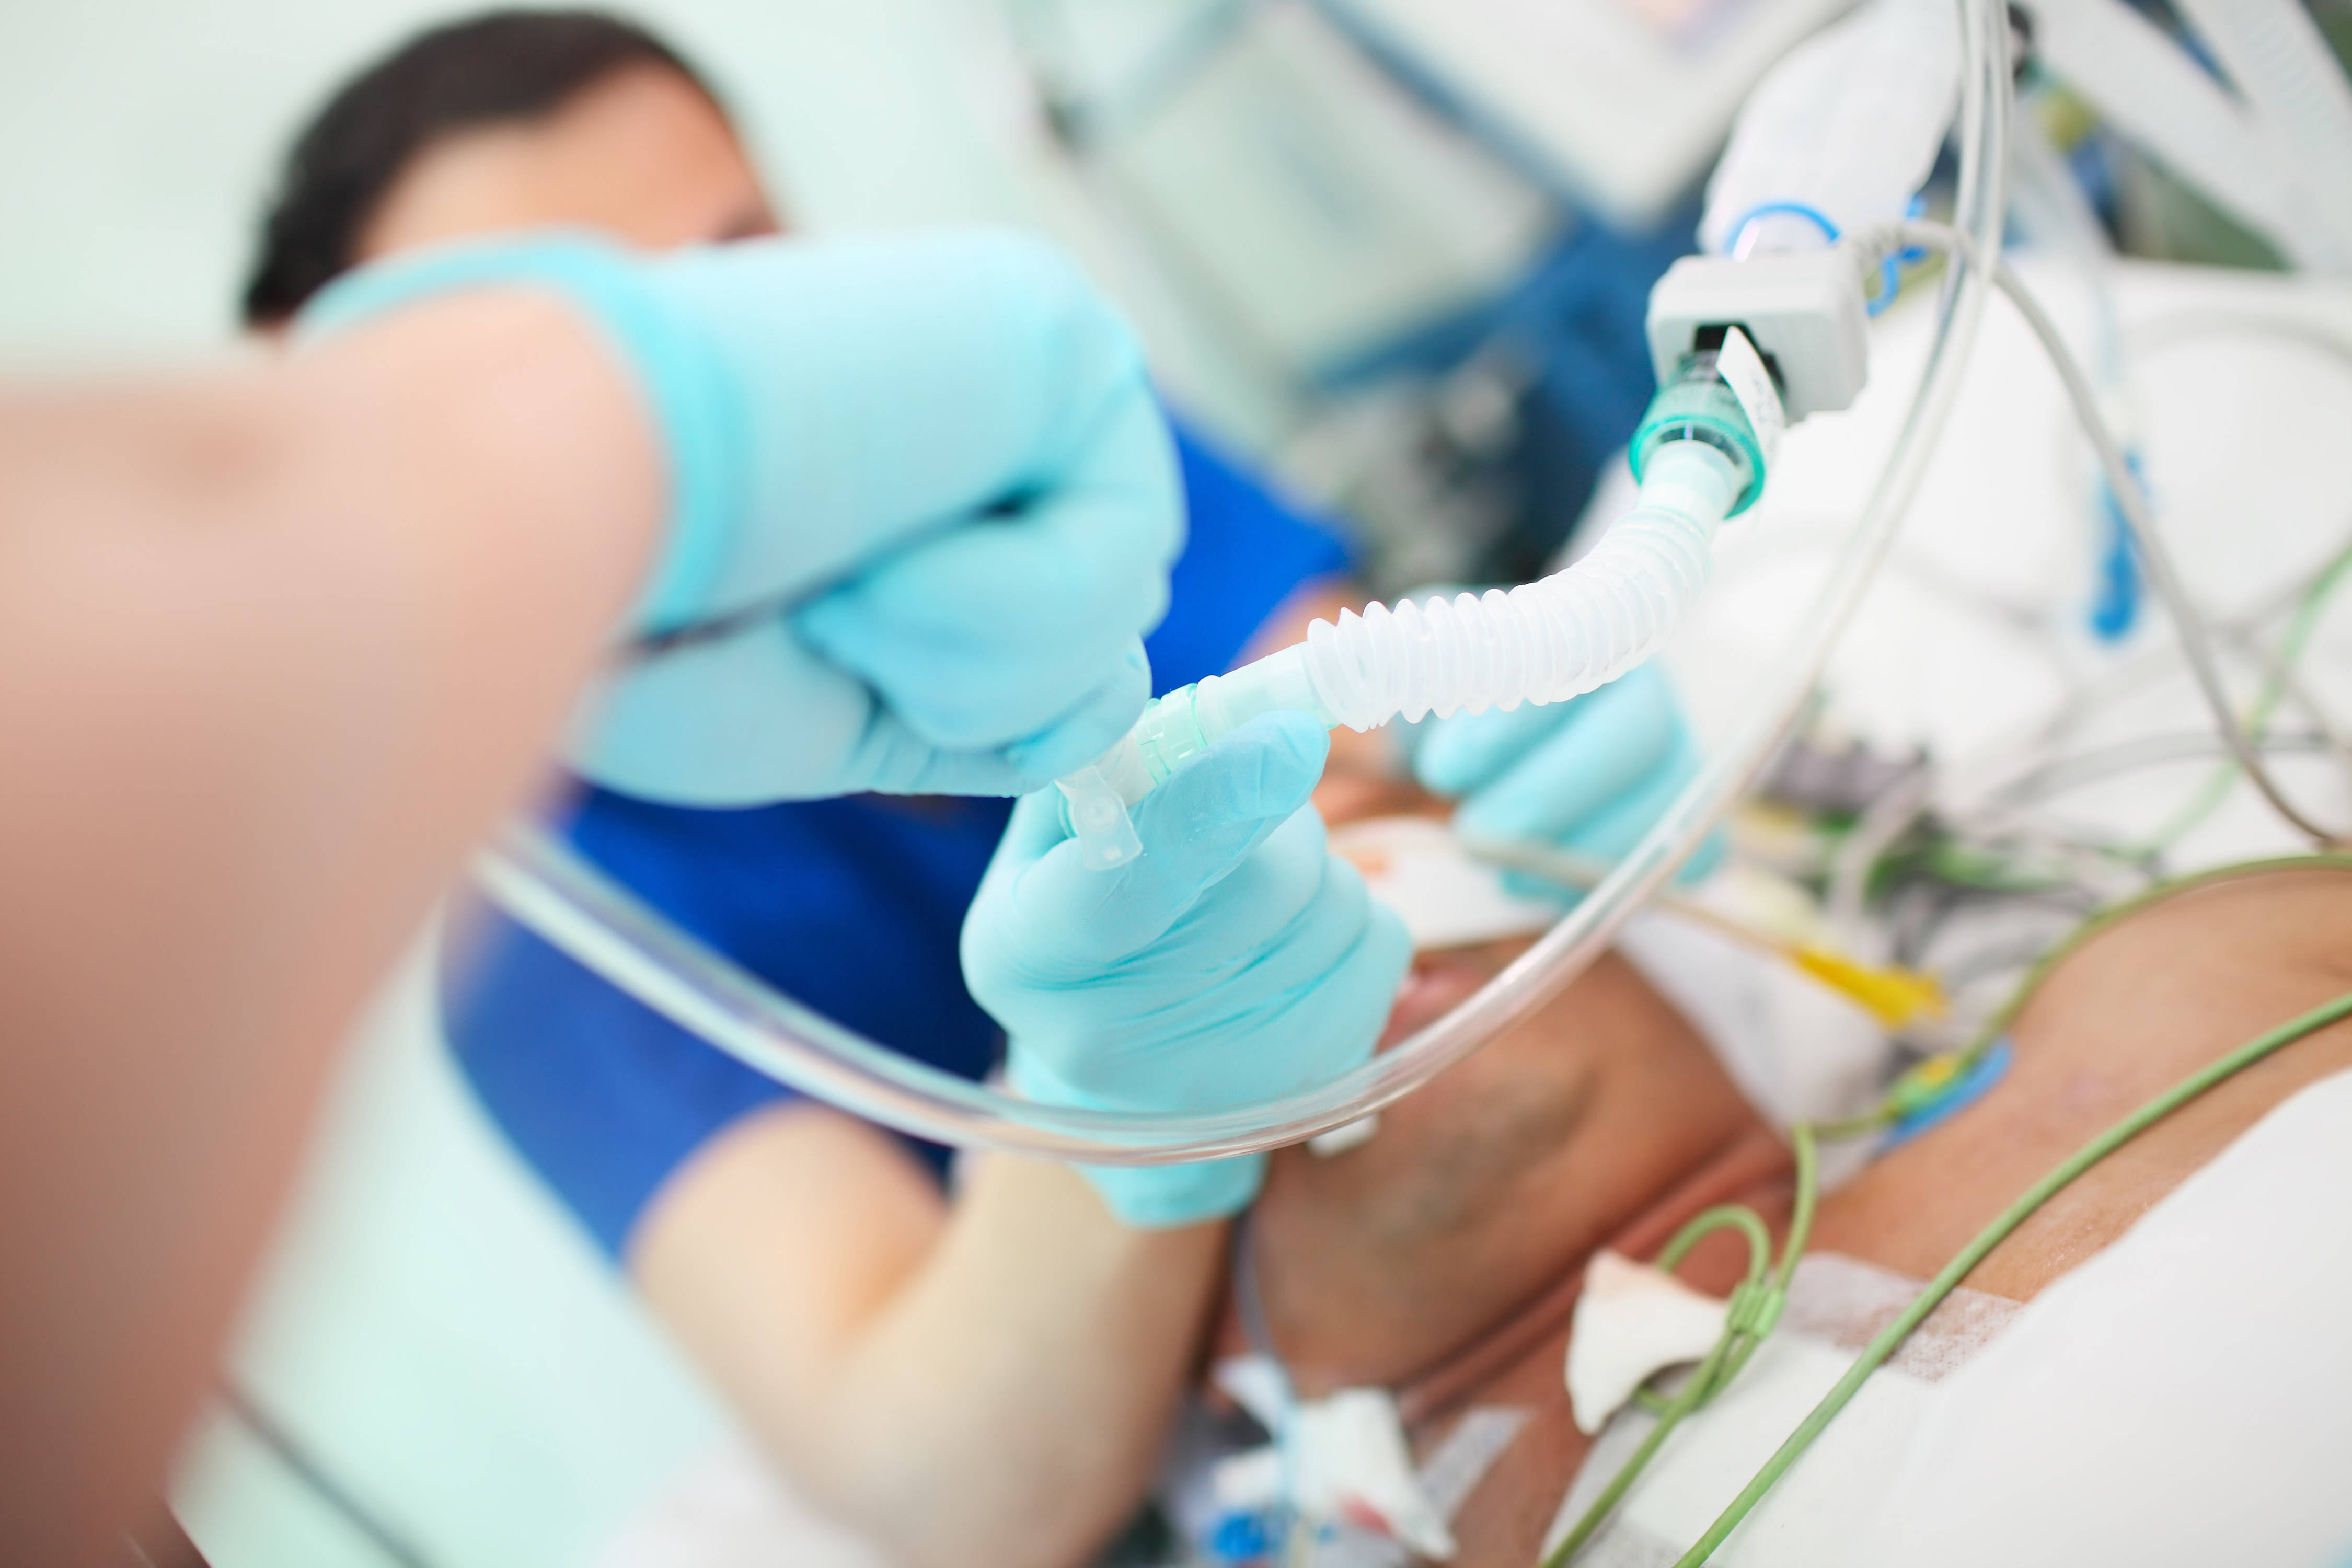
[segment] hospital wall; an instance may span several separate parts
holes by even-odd
[[[442,0],[93,0],[86,5],[23,0],[0,7],[0,374],[22,375],[198,358],[236,341],[234,310],[276,164],[291,135],[338,80],[419,27],[484,7]],[[720,86],[794,216],[820,229],[871,231],[961,220],[1062,223],[1028,100],[988,0],[646,0],[624,7],[681,46]]]

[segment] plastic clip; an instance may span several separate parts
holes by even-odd
[[[1733,1291],[1728,1300],[1726,1325],[1728,1331],[1760,1340],[1769,1335],[1779,1321],[1786,1303],[1785,1292],[1769,1284],[1742,1281]]]
[[[1056,781],[1066,800],[1070,826],[1080,849],[1083,865],[1088,869],[1105,871],[1118,868],[1142,856],[1143,847],[1123,799],[1108,782],[1097,766],[1089,765]]]

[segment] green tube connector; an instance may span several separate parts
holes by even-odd
[[[1650,456],[1670,441],[1696,440],[1723,452],[1734,464],[1738,490],[1728,516],[1738,516],[1763,494],[1767,460],[1756,431],[1740,402],[1717,369],[1717,353],[1706,349],[1683,357],[1675,377],[1656,394],[1629,447],[1629,462],[1637,483],[1643,479]]]

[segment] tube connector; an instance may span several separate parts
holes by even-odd
[[[1755,256],[1741,259],[1715,256],[1685,257],[1674,265],[1651,292],[1646,325],[1654,372],[1662,387],[1672,385],[1687,356],[1708,346],[1708,338],[1736,325],[1778,369],[1788,422],[1851,406],[1867,381],[1867,304],[1870,279],[1843,247]]]
[[[1652,503],[1647,479],[1654,455],[1678,442],[1699,442],[1722,453],[1732,464],[1735,497],[1726,516],[1737,516],[1751,506],[1763,491],[1769,458],[1767,444],[1738,390],[1732,384],[1723,363],[1729,352],[1728,336],[1718,346],[1683,355],[1673,377],[1657,393],[1628,447],[1628,456],[1635,479],[1644,484],[1644,506]],[[1778,396],[1768,382],[1763,395]],[[1658,504],[1674,506],[1661,497]]]

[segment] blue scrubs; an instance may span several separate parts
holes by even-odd
[[[1012,809],[1007,799],[867,795],[729,811],[662,805],[587,787],[559,826],[578,849],[678,924],[790,995],[877,1041],[969,1079],[984,1077],[1001,1054],[1002,1032],[965,991],[957,953],[961,920]],[[620,1257],[640,1214],[665,1180],[697,1149],[743,1114],[796,1096],[648,1010],[501,915],[480,909],[457,923],[441,970],[446,1034],[471,1086],[507,1135],[611,1255]],[[1187,547],[1173,571],[1171,613],[1146,642],[1158,692],[1226,670],[1266,617],[1301,584],[1347,569],[1346,549],[1326,527],[1298,514],[1181,430],[1178,441],[1191,523]],[[917,1145],[939,1170],[945,1152]]]

